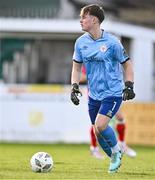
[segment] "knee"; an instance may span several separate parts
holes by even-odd
[[[123,114],[121,112],[117,112],[115,115],[116,119],[119,121],[123,121]]]
[[[106,125],[104,124],[100,124],[96,122],[94,128],[96,136],[98,136],[100,133],[101,132],[105,129],[106,129]]]

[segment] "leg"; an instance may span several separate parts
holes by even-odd
[[[98,114],[97,118],[96,119],[95,128],[95,132],[98,138],[100,138],[100,142],[101,141],[104,139],[110,147],[111,149],[111,155],[110,153],[111,160],[109,168],[109,173],[113,173],[117,172],[117,171],[121,164],[121,154],[119,146],[117,142],[117,140],[115,134],[113,130],[108,124],[110,118],[104,115]]]
[[[90,142],[91,146],[95,148],[96,146],[97,148],[97,141],[94,131],[93,126],[91,126],[90,129]]]
[[[122,101],[122,98],[115,97],[111,97],[103,100],[103,102],[102,102],[98,113],[96,118],[95,125],[95,132],[97,136],[97,137],[101,139],[101,141],[103,140],[108,144],[111,149],[111,160],[109,170],[110,173],[117,172],[117,171],[121,164],[121,154],[119,146],[113,129],[108,125],[110,120],[115,114],[118,110]]]
[[[104,115],[100,114],[98,114],[96,119],[95,126],[95,133],[98,138],[101,138],[105,140],[112,150],[114,149],[112,149],[115,145],[116,147],[117,141],[115,134],[113,130],[108,124],[110,120],[110,118]],[[112,151],[111,152],[112,154]]]
[[[96,135],[95,135],[93,126],[91,126],[90,131],[90,141],[91,145],[90,143],[90,149],[91,155],[98,159],[103,159],[104,157],[100,152],[100,150],[97,143]]]
[[[118,138],[120,142],[123,142],[125,138],[125,128],[126,128],[123,116],[120,110],[116,113],[116,115],[115,116],[117,120],[116,129],[118,133]]]
[[[92,125],[94,126],[96,117],[100,107],[101,103],[100,101],[96,101],[89,97],[88,104],[89,114]],[[111,150],[110,146],[107,144],[107,143],[102,137],[98,136],[97,139],[99,143],[99,144],[105,153],[110,157],[112,153]]]
[[[125,134],[126,126],[124,118],[122,112],[119,110],[116,114],[115,116],[117,120],[116,129],[118,134],[119,144],[123,153],[124,153],[130,157],[134,157],[136,156],[136,152],[131,148],[126,145],[125,140]]]

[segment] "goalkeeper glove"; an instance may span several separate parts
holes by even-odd
[[[79,105],[79,98],[78,97],[79,95],[82,96],[82,94],[80,90],[79,89],[79,85],[77,83],[73,83],[72,85],[71,94],[71,100],[75,105]]]
[[[134,83],[130,81],[126,81],[125,83],[125,87],[123,91],[123,100],[125,101],[131,99],[133,99],[135,96],[135,94],[133,90],[133,85]]]

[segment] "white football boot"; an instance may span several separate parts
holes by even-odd
[[[128,156],[133,158],[136,157],[137,153],[131,148],[128,146],[127,146],[125,142],[119,142],[119,145],[121,149],[122,153],[126,154]]]
[[[104,155],[101,154],[99,147],[96,147],[90,146],[90,152],[92,156],[98,159],[102,159],[100,160],[104,159]]]

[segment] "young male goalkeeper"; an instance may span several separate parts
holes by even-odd
[[[133,89],[133,69],[131,61],[120,42],[115,37],[101,29],[100,25],[104,19],[104,12],[102,8],[98,5],[92,4],[82,8],[80,14],[80,22],[82,29],[85,33],[76,40],[74,50],[73,59],[73,63],[71,79],[72,86],[71,93],[71,99],[74,104],[77,105],[79,104],[79,100],[78,95],[81,94],[79,86],[80,77],[82,62],[86,68],[88,85],[88,106],[89,114],[91,121],[94,126],[96,136],[100,145],[104,151],[110,158],[110,163],[108,172],[113,173],[117,172],[121,164],[121,156],[122,156],[119,145],[114,132],[112,128],[108,125],[111,118],[115,115],[119,108],[122,102],[122,99],[125,100],[133,99],[135,96]],[[120,64],[122,64],[124,70],[125,88],[123,85],[123,73],[121,69]]]
[[[128,156],[134,158],[132,157],[136,157],[137,154],[134,149],[133,149],[127,145],[125,141],[125,137],[126,125],[124,116],[121,110],[119,109],[115,115],[114,118],[115,122],[113,127],[116,132],[116,133],[118,136],[119,145],[121,149],[122,152]],[[94,131],[94,129],[93,125],[91,125],[90,130],[90,152],[92,156],[98,159],[104,159],[104,157],[102,153],[100,151]],[[86,71],[86,69],[84,65],[83,65],[81,69],[80,85],[81,84],[87,84]]]

